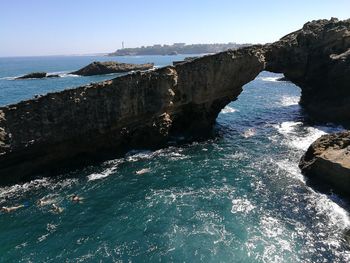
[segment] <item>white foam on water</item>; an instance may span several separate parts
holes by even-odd
[[[73,74],[65,73],[61,73],[63,74],[59,74],[59,75],[61,78],[70,77],[80,77],[82,76]]]
[[[301,173],[297,162],[290,161],[290,160],[285,159],[283,160],[279,160],[274,162],[278,167],[280,169],[288,173],[286,175],[296,179],[304,183],[305,183],[305,179],[303,175]]]
[[[231,213],[240,213],[247,214],[255,208],[255,206],[248,200],[244,198],[238,198],[232,200],[232,204]]]
[[[176,202],[180,205],[186,205],[191,206],[193,202],[193,199],[199,198],[207,200],[211,200],[215,197],[219,195],[224,195],[230,197],[228,198],[233,198],[234,188],[228,185],[222,185],[224,186],[205,188],[205,187],[198,189],[194,189],[190,187],[181,188],[179,187],[174,187],[167,189],[152,189],[149,194],[146,195],[145,199],[149,201],[148,206],[150,207],[156,204],[161,203],[172,204],[170,203]]]
[[[238,160],[242,160],[248,158],[247,154],[243,152],[236,152],[231,154],[227,154],[224,156],[228,159]]]
[[[59,71],[55,72],[48,72],[47,74],[48,76],[53,75],[57,75],[61,78],[72,77],[82,77],[79,75],[71,74],[67,71]],[[0,80],[15,80],[24,75],[17,75],[19,76],[7,77],[1,77]],[[46,78],[28,78],[26,79],[21,79],[22,81],[29,80],[37,80],[48,79]]]
[[[277,79],[279,79],[282,77],[280,76],[276,77],[263,77],[259,78],[263,81],[274,82],[280,81]]]
[[[348,212],[332,200],[330,198],[328,195],[316,192],[314,190],[310,189],[313,193],[309,201],[308,205],[310,209],[316,208],[317,214],[322,214],[327,216],[328,220],[328,226],[322,226],[327,228],[337,226],[337,228],[344,230],[350,227],[350,216]]]
[[[144,151],[136,150],[132,150],[128,152],[125,157],[125,160],[130,162],[134,162],[145,159],[151,159],[151,158],[160,151],[156,151],[155,152],[144,150]]]
[[[292,262],[301,262],[297,255],[294,253],[296,241],[292,234],[290,230],[286,227],[284,222],[277,218],[267,214],[263,214],[265,215],[261,215],[259,222],[257,226],[251,226],[259,233],[253,232],[245,243],[249,255],[260,254],[258,262],[274,262],[278,263],[283,262],[288,258]],[[261,249],[264,251],[261,253]]]
[[[307,186],[309,192],[306,196],[305,204],[307,209],[314,213],[316,222],[313,229],[309,230],[307,226],[302,224],[296,229],[298,235],[303,236],[307,241],[303,254],[318,253],[318,249],[323,250],[323,247],[319,248],[313,245],[315,238],[325,247],[330,247],[336,257],[346,262],[350,262],[350,252],[343,250],[342,246],[343,232],[350,227],[350,218],[349,213],[336,202],[328,195],[319,193]],[[300,155],[304,153],[311,144],[322,135],[343,130],[344,128],[340,126],[313,126],[315,127],[306,126],[300,122],[288,121],[275,126],[278,132],[285,137],[281,142],[285,144],[292,150],[296,150]],[[305,179],[301,173],[297,165],[297,161],[287,159],[283,160],[279,160],[275,162],[278,168],[287,172],[286,175],[299,180],[305,183]]]
[[[180,160],[188,158],[186,155],[181,154],[182,149],[175,147],[167,147],[169,148],[161,149],[156,151],[140,150],[132,150],[128,152],[124,158],[112,160],[104,163],[108,166],[103,172],[93,173],[87,176],[88,181],[98,180],[109,176],[113,174],[117,171],[118,166],[120,163],[131,162],[135,162],[149,160],[157,156],[166,157],[171,160]],[[149,172],[152,170],[149,168],[145,168],[135,172],[136,174],[141,175]]]
[[[13,80],[21,76],[15,76],[13,77],[1,77],[0,80]]]
[[[249,138],[255,135],[256,135],[256,129],[252,128],[248,128],[250,129],[245,130],[242,135],[244,138]]]
[[[285,135],[291,133],[295,128],[297,126],[302,124],[302,122],[287,121],[275,126],[280,133]]]
[[[54,190],[52,189],[64,188],[69,187],[78,181],[77,179],[70,179],[72,178],[56,181],[55,180],[48,178],[41,178],[43,179],[38,179],[22,184],[18,184],[11,186],[1,187],[0,190],[0,202],[4,201],[9,198],[13,198],[17,196],[22,196],[26,193],[32,191],[33,191],[44,188]]]
[[[92,181],[104,178],[109,176],[113,174],[117,169],[117,167],[112,167],[108,168],[102,172],[100,173],[93,173],[87,176],[88,180],[88,181]]]
[[[145,168],[141,169],[135,172],[137,175],[142,175],[150,172],[152,170],[149,168]]]
[[[279,104],[283,106],[287,106],[298,105],[300,98],[299,96],[282,96],[281,100],[280,100]]]
[[[315,127],[302,127],[303,123],[299,122],[287,121],[288,122],[284,122],[279,125],[275,125],[279,133],[285,136],[287,140],[284,142],[287,144],[292,148],[302,150],[307,150],[308,148],[311,144],[313,142],[320,137],[325,134],[328,134],[325,131]],[[305,133],[304,135],[300,129],[304,129]]]
[[[230,113],[237,112],[238,110],[233,108],[229,106],[227,106],[221,110],[221,113],[225,114]]]
[[[329,196],[325,194],[319,193],[310,188],[311,193],[308,198],[307,205],[306,204],[307,209],[316,212],[315,218],[319,221],[315,226],[316,230],[313,230],[313,232],[317,231],[318,238],[321,240],[319,241],[325,245],[323,246],[329,247],[339,259],[344,260],[338,262],[350,262],[350,251],[344,251],[343,244],[342,240],[344,231],[350,228],[350,216],[348,212],[343,208],[332,200]],[[312,245],[314,238],[310,236],[310,243],[308,246]],[[308,230],[301,228],[298,232],[302,231],[303,234]]]
[[[270,238],[279,236],[283,234],[283,229],[279,220],[271,216],[263,216],[260,220],[261,230],[263,231],[264,235]]]

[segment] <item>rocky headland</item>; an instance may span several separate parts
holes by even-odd
[[[71,74],[83,76],[87,76],[98,75],[116,73],[123,73],[136,70],[148,70],[154,68],[154,63],[138,64],[120,63],[112,61],[107,61],[109,62],[94,62],[76,71],[69,73]]]
[[[305,24],[303,28],[284,37],[275,43],[263,45],[256,45],[206,56],[182,63],[150,71],[134,73],[106,81],[46,95],[41,97],[0,108],[0,165],[1,183],[11,183],[26,179],[32,174],[44,173],[50,174],[60,167],[66,167],[79,162],[84,164],[94,160],[106,159],[122,153],[132,148],[154,148],[164,146],[171,135],[182,135],[192,138],[208,134],[211,130],[219,112],[230,102],[236,100],[242,90],[242,86],[251,81],[263,70],[282,73],[291,81],[299,85],[302,91],[301,105],[311,117],[323,121],[332,121],[342,124],[350,123],[348,102],[350,98],[349,79],[349,40],[350,20],[340,21],[333,19],[313,21]]]

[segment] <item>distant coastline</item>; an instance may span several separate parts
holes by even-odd
[[[193,44],[187,45],[184,43],[175,43],[172,45],[161,45],[159,44],[151,46],[143,46],[136,48],[127,48],[119,49],[114,52],[107,54],[107,56],[122,56],[145,55],[166,55],[189,54],[196,54],[215,53],[228,50],[229,49],[236,49],[242,47],[252,45],[250,44],[239,44],[232,42],[228,43],[208,44]]]

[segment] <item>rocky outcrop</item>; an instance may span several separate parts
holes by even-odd
[[[71,74],[85,76],[98,75],[116,73],[122,73],[137,70],[145,70],[152,69],[155,65],[152,63],[140,64],[136,64],[120,63],[112,61],[107,61],[109,62],[94,62],[85,67],[78,70],[70,73]]]
[[[310,178],[313,182],[320,183],[324,183],[332,188],[336,193],[340,193],[349,198],[350,198],[350,131],[346,131],[339,133],[331,134],[322,136],[311,145],[300,161],[299,166],[304,174]]]
[[[138,72],[106,81],[56,93],[52,93],[30,100],[0,108],[0,183],[12,183],[27,179],[32,174],[44,173],[49,174],[54,173],[58,167],[66,167],[76,163],[84,164],[91,161],[113,157],[131,148],[152,148],[162,146],[171,135],[182,134],[193,137],[202,135],[210,131],[220,110],[229,102],[236,99],[242,90],[242,86],[255,78],[264,67],[264,58],[261,45],[234,51],[225,52],[196,59],[195,61],[145,72]]]
[[[284,37],[280,40],[272,44],[266,46],[266,70],[282,73],[291,81],[300,87],[302,92],[301,100],[301,104],[306,112],[314,119],[325,122],[330,121],[340,123],[349,127],[350,121],[350,20],[339,21],[338,19],[333,18],[330,20],[319,20],[306,23],[303,28]]]
[[[350,118],[349,57],[349,36],[350,20],[342,21],[333,19],[315,21],[305,24],[303,28],[286,36],[272,44],[251,46],[202,57],[152,71],[138,72],[99,83],[83,86],[78,88],[50,94],[9,106],[0,108],[0,183],[10,183],[25,179],[36,172],[49,174],[59,167],[65,167],[75,163],[86,163],[90,161],[113,157],[131,148],[151,148],[163,146],[170,136],[180,134],[192,138],[207,134],[211,129],[219,112],[227,104],[236,99],[242,90],[242,86],[252,80],[264,69],[271,71],[284,73],[289,80],[299,85],[302,91],[301,103],[305,110],[314,118],[324,121],[334,121],[344,124],[349,123]],[[86,75],[101,74],[150,68],[153,64],[139,65],[120,64],[113,62],[95,63],[72,74]],[[305,156],[302,168],[308,174],[308,163],[320,163]]]
[[[36,72],[28,74],[27,74],[23,76],[17,78],[15,78],[19,80],[22,79],[35,79],[46,78],[50,78],[59,77],[59,75],[53,74],[49,75],[48,73],[44,72]]]

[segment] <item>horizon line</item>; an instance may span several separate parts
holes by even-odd
[[[89,56],[106,55],[112,53],[113,53],[119,50],[123,50],[123,48],[119,49],[117,49],[111,52],[99,52],[83,53],[63,54],[50,54],[44,55],[46,54],[38,55],[12,55],[4,56],[0,55],[0,58],[4,58],[27,57],[44,57],[65,56]],[[160,46],[169,45],[173,45],[177,43],[185,43],[185,45],[199,45],[201,44],[205,45],[218,44],[232,44],[243,45],[247,44],[251,45],[262,44],[260,43],[243,43],[233,42],[229,41],[231,42],[221,43],[216,42],[208,43],[191,43],[179,42],[175,42],[172,44],[158,44],[160,43],[149,45],[142,45],[135,47],[124,47],[124,49],[135,48],[141,48],[142,46],[147,47],[151,47],[155,45],[162,45]]]

